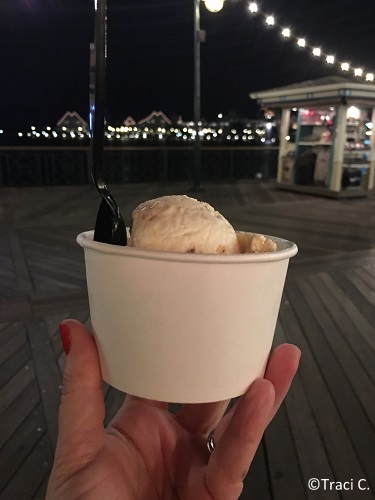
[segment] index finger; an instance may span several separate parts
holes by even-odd
[[[243,482],[260,442],[273,410],[275,399],[275,390],[271,381],[264,379],[259,379],[254,382],[249,390],[239,403],[228,425],[210,458],[207,469],[206,482],[210,494],[217,500],[237,499],[240,495],[243,487]]]

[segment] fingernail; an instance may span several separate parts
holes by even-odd
[[[68,326],[64,323],[60,323],[59,328],[61,339],[62,344],[65,354],[68,355],[70,350],[71,344],[70,330]]]

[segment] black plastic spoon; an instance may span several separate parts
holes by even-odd
[[[126,227],[118,205],[115,199],[108,189],[103,179],[104,147],[104,128],[106,97],[106,74],[107,38],[106,13],[107,9],[106,0],[97,0],[95,19],[95,106],[93,116],[93,126],[91,140],[92,166],[92,177],[96,187],[102,197],[95,225],[94,240],[110,244],[121,245],[127,245]]]

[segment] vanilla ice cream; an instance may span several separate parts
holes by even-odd
[[[269,252],[276,250],[276,243],[262,235],[249,233],[237,233],[228,221],[210,205],[184,195],[175,195],[162,197],[147,201],[139,205],[133,212],[131,234],[128,245],[143,249],[182,252],[224,254]]]

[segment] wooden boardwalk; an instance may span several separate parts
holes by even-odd
[[[242,498],[247,500],[372,499],[375,495],[375,329],[375,199],[330,200],[276,190],[273,185],[249,181],[230,184],[207,185],[199,197],[211,203],[227,217],[236,228],[277,235],[294,240],[301,251],[291,262],[275,336],[275,345],[285,341],[296,343],[302,350],[301,367],[285,403],[267,431],[246,481]],[[99,200],[95,191],[91,186],[12,189],[0,190],[0,500],[27,500],[44,498],[57,434],[57,418],[64,360],[57,324],[66,317],[73,317],[89,324],[83,252],[74,241],[77,233],[93,227]],[[133,208],[140,202],[159,195],[187,192],[188,185],[162,185],[120,185],[113,189],[128,222]],[[350,491],[338,491],[327,486],[316,491],[308,490],[309,478],[349,481]],[[105,388],[108,421],[122,402],[124,396],[114,389]],[[358,479],[366,479],[360,485],[369,489],[358,491]]]

